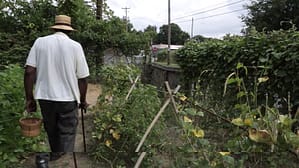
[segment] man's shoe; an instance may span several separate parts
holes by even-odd
[[[36,155],[36,161],[35,159],[36,167],[39,168],[48,168],[48,163],[49,157],[47,153],[40,153]]]
[[[51,152],[50,155],[50,161],[54,161],[59,159],[61,157],[67,153],[63,152]]]

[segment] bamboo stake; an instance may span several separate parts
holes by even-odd
[[[125,100],[129,100],[128,99],[131,93],[135,87],[136,84],[140,77],[141,76],[137,76],[134,82],[133,82],[131,87],[125,99]]]
[[[171,99],[173,107],[176,113],[178,113],[179,112],[176,106],[176,103],[172,94],[172,92],[168,81],[165,82],[165,83],[167,90],[169,94],[170,99]]]
[[[165,102],[163,106],[161,107],[159,112],[158,113],[155,117],[151,124],[150,125],[147,129],[140,142],[138,146],[135,151],[135,152],[139,152],[139,151],[145,140],[152,128],[155,124],[159,118],[162,113],[166,108],[170,102],[171,100],[169,97]],[[173,93],[174,94],[176,94],[180,88],[182,86],[178,85],[175,89]]]
[[[129,76],[128,76],[131,83],[132,84],[133,84],[133,80],[130,74]]]
[[[146,154],[146,152],[142,152],[137,161],[134,167],[135,168],[139,168],[139,167],[142,162],[142,161]]]

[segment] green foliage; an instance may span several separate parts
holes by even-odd
[[[171,44],[174,45],[182,45],[184,44],[186,40],[190,38],[189,34],[181,30],[181,29],[177,24],[173,23],[171,23]],[[160,27],[160,31],[159,32],[154,40],[154,43],[157,44],[168,44],[168,25],[162,25],[164,26]]]
[[[215,91],[212,93],[215,99],[221,100],[222,96],[221,94],[224,89],[224,84],[226,80],[226,75],[234,71],[236,65],[241,61],[248,69],[248,76],[244,76],[244,81],[249,89],[254,90],[253,87],[257,78],[264,76],[270,77],[267,85],[261,86],[260,90],[269,93],[269,105],[273,103],[273,96],[275,93],[282,97],[287,97],[287,93],[291,91],[291,98],[296,99],[299,94],[298,79],[298,50],[295,49],[298,47],[298,31],[291,29],[286,31],[277,31],[267,34],[253,31],[244,37],[227,37],[223,40],[211,40],[201,43],[197,43],[192,41],[187,43],[184,48],[180,49],[177,54],[178,58],[178,62],[183,70],[184,76],[188,81],[195,82],[204,78],[204,80],[201,80],[200,86],[204,89],[208,87]],[[265,93],[258,92],[257,96],[259,97]],[[241,69],[240,74],[246,73],[246,71]],[[230,103],[228,98],[228,106],[232,105],[235,103]],[[236,92],[230,92],[233,96]]]
[[[45,135],[43,132],[40,136],[33,138],[26,138],[21,135],[21,131],[18,120],[23,116],[24,106],[24,99],[23,76],[23,70],[20,66],[16,65],[11,65],[4,68],[6,69],[0,73],[0,110],[1,108],[0,118],[0,167],[4,167],[11,166],[11,164],[16,164],[19,162],[20,156],[27,152],[44,151],[45,147],[43,143],[45,139]]]
[[[30,48],[36,38],[36,37],[44,35],[48,33],[49,31],[48,27],[53,23],[55,14],[55,7],[51,5],[51,1],[37,1],[35,0],[30,2],[26,1],[6,1],[2,2],[8,7],[1,10],[0,20],[2,24],[0,26],[0,65],[5,65],[18,63],[19,64],[24,64]]]
[[[30,49],[30,47],[28,44],[21,40],[19,40],[20,36],[22,33],[11,34],[5,33],[1,33],[0,31],[0,46],[1,44],[0,51],[0,66],[3,65],[7,65],[11,64],[18,63],[24,64],[27,54]]]
[[[275,130],[278,133],[277,140],[274,144],[273,152],[269,152],[272,150],[271,145],[253,141],[248,134],[247,128],[257,128],[254,122],[250,127],[247,120],[252,115],[257,115],[254,110],[249,107],[244,107],[242,112],[234,112],[245,117],[239,120],[236,126],[219,119],[226,114],[219,105],[215,105],[211,110],[215,115],[211,116],[207,111],[200,111],[208,107],[207,102],[192,98],[188,98],[184,96],[179,96],[180,101],[177,101],[178,107],[180,111],[178,114],[180,127],[176,127],[176,134],[171,136],[177,137],[176,142],[172,142],[170,147],[164,147],[164,151],[169,152],[173,167],[251,167],[255,166],[262,167],[278,167],[288,160],[289,167],[297,167],[298,160],[293,153],[288,152],[289,148],[297,149],[298,136],[290,132],[290,126],[293,121],[287,116],[280,115],[273,109],[269,109],[264,116],[257,118],[256,116],[256,121],[260,122],[259,128],[268,130],[270,134],[275,136]],[[239,70],[246,68],[238,64]],[[244,106],[247,104],[243,102],[244,98],[240,103]],[[205,131],[201,134],[200,131],[195,131],[196,129]],[[244,130],[237,127],[238,126],[243,126]],[[233,85],[239,85],[236,81]],[[204,134],[204,137],[199,136]],[[236,97],[234,99],[241,99]]]
[[[173,140],[171,141],[170,136],[165,143],[169,142],[169,146],[165,145],[163,152],[167,152],[170,156],[172,167],[240,167],[244,167],[244,161],[247,159],[245,158],[236,159],[233,152],[230,152],[221,148],[221,144],[226,142],[221,138],[221,134],[225,134],[225,131],[220,131],[218,136],[218,131],[210,129],[215,127],[217,123],[215,120],[211,122],[209,115],[197,108],[195,104],[198,104],[198,102],[181,94],[180,94],[175,97],[178,99],[177,104],[179,113],[175,113],[175,118],[177,119],[177,123],[175,125],[175,131],[172,131],[171,135]],[[220,143],[216,144],[214,139],[210,138],[214,135]],[[227,126],[223,123],[221,123],[221,130]]]
[[[157,53],[157,61],[160,62],[167,62],[168,53],[169,52],[165,49],[162,50]]]
[[[290,127],[294,121],[288,116],[279,114],[284,110],[272,108],[276,99],[272,97],[275,93],[282,97],[287,98],[290,91],[292,101],[298,99],[298,94],[297,79],[295,79],[298,74],[298,52],[293,47],[298,46],[298,32],[293,29],[285,31],[275,31],[267,34],[257,32],[253,30],[244,37],[233,36],[228,36],[221,40],[209,40],[199,43],[192,41],[188,42],[185,46],[177,52],[178,62],[183,70],[184,76],[188,82],[195,83],[194,91],[191,99],[195,105],[199,105],[214,112],[217,117],[215,118],[205,115],[203,119],[199,120],[199,125],[205,132],[205,139],[208,143],[205,148],[200,148],[199,153],[192,154],[185,151],[184,156],[189,155],[190,157],[184,158],[180,157],[179,163],[184,164],[177,167],[182,167],[189,164],[198,162],[203,168],[203,164],[213,167],[250,167],[255,164],[267,167],[282,165],[284,164],[280,160],[288,160],[291,167],[295,167],[298,162],[291,152],[285,152],[291,149],[297,149],[298,141],[298,136],[291,132]],[[202,155],[204,149],[208,151],[230,151],[228,157],[222,158],[226,160],[225,164],[214,155],[206,151],[204,159],[190,160],[190,158],[197,158]],[[232,123],[223,123],[220,117],[228,118]],[[258,135],[266,135],[264,140]],[[275,161],[270,159],[284,157]],[[190,148],[190,144],[186,144],[186,149]],[[263,157],[260,153],[266,154]],[[242,129],[238,128],[240,125]]]
[[[95,120],[94,118],[95,129],[93,133],[93,136],[96,142],[95,149],[93,155],[98,159],[106,162],[110,164],[110,166],[125,166],[132,167],[137,160],[139,154],[135,152],[136,148],[147,128],[158,111],[160,106],[160,100],[156,88],[150,85],[145,85],[138,83],[136,87],[131,94],[128,100],[124,100],[130,87],[128,75],[135,76],[136,72],[131,68],[119,65],[120,66],[114,66],[104,67],[101,73],[105,82],[105,90],[99,99],[99,103],[96,108],[95,113]],[[142,150],[147,152],[147,156],[143,162],[146,166],[149,162],[153,151],[152,147],[159,145],[161,142],[159,138],[160,134],[159,130],[163,129],[163,124],[159,121],[143,145]]]
[[[246,24],[247,28],[254,27],[259,31],[267,31],[278,30],[282,29],[286,30],[291,28],[293,23],[297,28],[299,25],[299,20],[297,16],[298,16],[299,12],[299,1],[295,0],[261,0],[255,1],[251,0],[251,4],[245,7],[250,11],[248,15],[242,17],[243,22]]]
[[[44,1],[35,0],[27,1],[22,0],[18,1],[6,1],[2,2],[9,8],[2,9],[3,14],[0,19],[2,23],[0,27],[1,32],[14,33],[19,31],[24,32],[24,35],[28,36],[28,34],[32,36],[34,33],[47,31],[50,23],[53,23],[56,9],[52,4],[52,0],[42,0]]]
[[[37,37],[44,36],[52,33],[49,28],[54,22],[55,15],[60,14],[64,14],[69,15],[72,19],[72,25],[77,31],[71,33],[70,37],[82,44],[93,77],[97,75],[103,62],[103,52],[107,49],[111,48],[129,57],[140,53],[141,50],[148,52],[150,38],[150,34],[145,34],[141,32],[136,32],[133,28],[128,32],[126,32],[126,23],[118,17],[113,16],[113,12],[110,10],[105,1],[103,1],[103,16],[106,18],[98,19],[97,17],[93,5],[100,1],[93,1],[91,6],[87,6],[83,0],[64,0],[60,1],[44,0],[43,1],[33,0],[29,1],[21,0],[19,1],[1,1],[0,10],[1,10],[0,19],[1,23],[0,28],[0,65],[7,65],[11,63],[18,63],[23,65],[31,47]]]
[[[167,49],[163,49],[159,51],[158,52],[156,58],[157,56],[157,62],[162,62],[167,63],[168,56],[168,52]],[[176,64],[176,56],[175,52],[177,51],[170,51],[170,56],[169,60],[170,58],[170,63],[172,64]]]
[[[238,118],[233,119],[232,122],[235,125],[248,128],[249,136],[250,140],[254,141],[254,142],[266,144],[267,147],[261,146],[264,148],[249,148],[245,151],[252,152],[268,151],[271,147],[271,152],[277,151],[285,151],[292,147],[298,148],[298,143],[299,139],[297,136],[297,143],[295,140],[296,138],[293,138],[291,134],[295,135],[291,130],[292,123],[296,120],[291,119],[291,115],[280,115],[278,109],[273,107],[272,108],[268,106],[268,95],[265,96],[265,104],[258,102],[257,97],[257,92],[260,86],[264,84],[268,81],[269,77],[264,77],[258,78],[255,84],[253,91],[247,89],[242,76],[238,75],[240,69],[245,69],[247,72],[247,67],[240,63],[239,63],[235,72],[227,78],[227,81],[234,81],[232,82],[226,82],[227,85],[237,85],[238,89],[237,97],[236,98],[238,103],[234,105],[235,111],[239,114]],[[244,74],[247,76],[247,73]]]
[[[117,65],[109,65],[103,66],[100,72],[102,83],[104,86],[103,88],[105,93],[116,94],[120,94],[120,95],[124,94],[129,90],[125,90],[131,86],[131,83],[129,79],[132,78],[133,81],[135,77],[140,74],[140,70],[135,66],[133,65],[119,64]]]
[[[149,48],[149,44],[148,42],[150,41],[149,38],[142,33],[138,32],[132,32],[130,33],[126,33],[122,35],[117,44],[118,44],[118,50],[123,54],[128,57],[132,57],[133,55],[137,55],[139,54],[141,50],[148,48]]]
[[[201,35],[197,35],[193,37],[192,36],[191,40],[194,40],[198,42],[203,42],[207,40],[211,40],[213,38],[208,38]]]
[[[156,26],[152,26],[151,25],[147,26],[144,30],[144,33],[148,34],[152,40],[157,34],[157,27]]]

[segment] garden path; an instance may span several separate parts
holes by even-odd
[[[88,112],[95,105],[96,105],[98,97],[101,93],[101,86],[97,84],[88,84],[87,101],[90,105],[90,106],[87,110],[87,112],[84,116],[84,120],[85,130],[87,149],[87,153],[84,153],[83,136],[82,131],[81,116],[81,112],[79,112],[79,124],[77,128],[77,133],[76,137],[75,150],[76,154],[77,166],[79,168],[95,168],[101,165],[97,165],[89,158],[88,153],[88,151],[89,145],[91,141],[92,121],[93,123],[92,114],[93,113]],[[49,162],[49,168],[75,168],[74,162],[73,155],[72,153],[68,153],[62,157],[58,160],[57,161]],[[35,167],[35,156],[33,155],[27,159],[23,165],[26,168],[31,168]]]

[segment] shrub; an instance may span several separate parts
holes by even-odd
[[[34,138],[26,138],[22,136],[18,121],[22,116],[24,109],[24,105],[25,99],[24,99],[23,76],[23,70],[20,66],[16,65],[8,65],[4,71],[0,72],[0,107],[1,111],[0,116],[0,167],[14,167],[13,165],[18,163],[19,160],[23,154],[27,154],[25,152],[44,151],[46,147],[42,144],[45,137],[44,134]],[[40,115],[39,113],[35,115]]]
[[[119,64],[117,65],[111,65],[103,66],[100,72],[101,80],[101,82],[104,86],[104,93],[105,91],[108,95],[108,92],[115,94],[119,94],[121,95],[125,93],[122,93],[128,91],[128,86],[129,88],[131,84],[129,78],[132,78],[132,80],[134,80],[133,78],[135,77],[140,74],[140,71],[136,66],[132,65]]]

